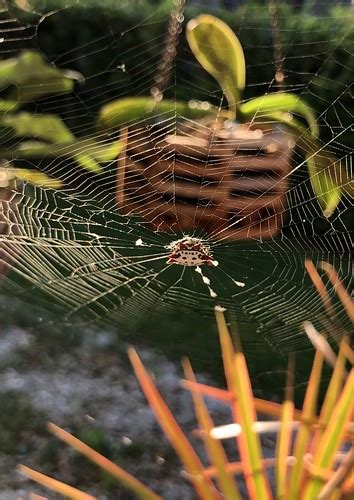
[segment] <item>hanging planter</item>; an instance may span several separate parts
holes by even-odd
[[[197,228],[218,238],[235,240],[249,238],[268,238],[277,234],[281,227],[282,217],[286,203],[291,156],[295,142],[291,136],[280,126],[245,125],[226,123],[218,121],[211,126],[195,122],[183,123],[176,135],[166,134],[159,126],[123,128],[122,136],[126,151],[120,156],[116,192],[116,201],[121,213],[139,215],[147,221],[152,229],[162,231],[181,230],[187,233]]]
[[[154,230],[173,231],[177,230],[190,231],[199,228],[214,238],[240,239],[273,237],[281,230],[291,167],[291,158],[295,146],[300,149],[307,163],[313,190],[324,215],[328,218],[337,207],[347,183],[338,184],[337,179],[344,178],[340,164],[329,154],[325,153],[318,140],[318,129],[314,113],[300,97],[292,93],[280,91],[243,102],[242,95],[245,85],[245,62],[242,48],[236,36],[224,22],[210,15],[202,15],[188,23],[186,33],[188,42],[197,60],[218,82],[228,102],[228,109],[219,109],[206,102],[164,100],[162,90],[154,88],[153,97],[129,97],[108,103],[100,111],[99,123],[106,129],[120,129],[123,151],[118,162],[116,200],[120,213],[140,215]],[[166,82],[166,75],[157,79]]]

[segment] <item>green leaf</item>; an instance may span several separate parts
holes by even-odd
[[[16,135],[21,136],[33,137],[53,143],[72,141],[76,138],[61,119],[61,118],[55,115],[33,115],[30,113],[22,112],[14,115],[5,115],[0,118],[0,124],[11,127],[15,131]]]
[[[251,100],[239,106],[243,119],[260,121],[271,117],[273,113],[276,113],[280,119],[295,128],[300,124],[295,119],[292,125],[292,114],[299,116],[304,119],[305,119],[310,129],[312,136],[316,138],[319,136],[319,132],[314,113],[310,107],[298,96],[296,94],[280,92],[277,93],[269,94]],[[282,116],[284,113],[288,115]]]
[[[116,128],[128,124],[132,124],[138,121],[154,117],[163,120],[179,115],[184,118],[199,119],[211,114],[216,114],[220,111],[207,102],[190,101],[189,103],[169,100],[163,100],[157,103],[153,98],[147,97],[129,97],[120,99],[110,102],[102,107],[99,114],[99,122],[102,127],[109,128]]]
[[[245,86],[245,61],[242,47],[238,39],[229,26],[219,19],[211,15],[202,14],[188,23],[186,31],[186,36],[191,49],[194,55],[199,62],[218,82],[228,101],[229,107],[236,117],[238,103],[240,100],[240,95]]]
[[[118,141],[108,143],[103,141],[99,142],[91,139],[79,139],[69,143],[64,143],[48,144],[44,142],[36,141],[26,141],[21,143],[17,148],[13,150],[13,154],[11,158],[15,158],[19,156],[22,158],[55,157],[70,157],[77,156],[82,153],[90,156],[98,162],[110,162],[117,158],[123,148],[123,144]]]
[[[324,157],[322,152],[313,154],[305,152],[311,184],[316,197],[325,217],[330,217],[333,213],[340,201],[342,192],[341,189],[336,180],[336,175],[332,173],[330,167],[334,164],[336,160],[325,156]]]
[[[63,184],[61,180],[55,179],[48,176],[41,172],[33,170],[27,169],[23,169],[15,168],[15,177],[20,180],[29,182],[32,184],[53,189],[60,189]]]
[[[10,182],[16,179],[18,180],[25,181],[38,186],[55,189],[58,189],[62,187],[62,183],[60,180],[52,178],[41,172],[36,170],[21,168],[15,168],[11,167],[5,168],[5,172],[6,180]],[[0,167],[0,172],[4,170]]]
[[[70,146],[70,152],[66,156],[72,156],[81,168],[97,173],[102,172],[102,168],[93,157],[91,157],[83,145],[76,144],[76,139],[74,135],[61,119],[61,118],[55,115],[49,115],[37,116],[26,112],[22,112],[15,115],[5,115],[0,118],[0,124],[12,128],[17,136],[22,137],[33,137],[42,141],[52,142],[54,149],[51,156],[65,156],[59,152],[68,145]],[[50,149],[50,145],[47,146],[45,142],[33,143],[29,148],[33,156],[38,157],[40,153],[45,154],[46,150]],[[98,149],[97,153],[99,158],[105,155],[111,156],[111,150],[102,151]],[[23,144],[18,147],[16,151],[21,151],[22,156],[25,156],[27,141],[23,149]]]
[[[69,92],[72,90],[75,80],[83,81],[82,75],[73,71],[67,71],[59,69],[52,65],[46,63],[43,57],[39,52],[33,51],[25,51],[15,58],[11,58],[0,62],[0,90],[14,85],[16,87],[7,93],[7,100],[22,103],[32,101],[35,99],[51,94],[59,94]]]
[[[13,111],[17,108],[19,104],[18,101],[13,101],[2,99],[0,101],[0,112],[4,112]]]

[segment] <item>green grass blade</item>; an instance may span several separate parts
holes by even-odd
[[[219,333],[223,359],[225,374],[229,390],[233,393],[234,401],[232,406],[234,421],[241,425],[242,431],[237,438],[238,446],[242,462],[244,466],[244,474],[247,487],[250,498],[261,498],[266,500],[271,498],[271,491],[263,465],[261,449],[259,437],[254,431],[252,427],[253,423],[256,419],[255,405],[250,381],[246,363],[244,356],[240,351],[235,353],[224,315],[224,311],[221,307],[216,307],[215,312]]]
[[[345,384],[340,397],[332,413],[327,426],[323,433],[313,457],[313,464],[319,468],[328,469],[332,467],[335,455],[339,448],[345,435],[347,424],[351,417],[354,403],[354,370],[352,369]],[[303,500],[311,500],[317,497],[323,485],[323,480],[317,476],[310,478],[307,484],[303,496]]]
[[[304,422],[311,421],[315,413],[323,363],[323,354],[319,351],[316,352],[304,400],[302,415],[302,420],[299,427],[294,446],[294,454],[296,461],[290,473],[290,482],[287,500],[298,500],[299,496],[299,489],[304,472],[303,463],[303,458],[307,450],[311,434],[311,429],[309,424]]]
[[[198,421],[199,427],[202,432],[202,436],[211,463],[215,468],[217,472],[216,477],[223,497],[229,500],[242,500],[236,484],[232,476],[227,469],[228,459],[222,444],[211,437],[210,433],[214,425],[197,384],[192,368],[188,360],[184,360],[183,365],[186,378],[190,381],[195,383],[191,392],[193,399],[196,414]]]
[[[287,496],[288,462],[287,461],[290,454],[292,434],[292,425],[294,418],[294,403],[291,401],[285,401],[282,408],[281,423],[280,431],[278,435],[276,449],[275,480],[276,478],[276,493],[275,498],[278,500],[285,500]]]

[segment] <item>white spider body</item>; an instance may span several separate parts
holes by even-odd
[[[198,266],[205,264],[210,266],[217,265],[210,253],[209,247],[199,239],[186,236],[186,237],[171,243],[167,248],[172,252],[168,256],[167,264],[174,264],[186,266]]]

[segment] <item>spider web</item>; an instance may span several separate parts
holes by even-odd
[[[64,312],[69,321],[76,316],[84,320],[111,322],[122,331],[154,343],[160,338],[191,338],[199,331],[206,346],[210,335],[214,335],[213,308],[218,304],[226,308],[229,320],[236,320],[247,350],[258,355],[268,346],[282,353],[309,348],[309,344],[303,332],[302,321],[309,320],[326,333],[331,329],[318,296],[304,268],[304,259],[310,259],[316,264],[323,260],[334,265],[347,286],[350,278],[350,200],[346,194],[331,217],[325,218],[314,195],[302,151],[288,145],[289,169],[284,178],[276,177],[271,169],[256,175],[261,187],[252,188],[256,170],[252,168],[253,156],[238,172],[238,184],[246,186],[237,196],[244,201],[240,214],[213,213],[218,223],[210,230],[200,221],[213,203],[194,188],[189,200],[181,199],[178,188],[181,178],[176,176],[177,151],[163,147],[165,136],[192,138],[208,129],[206,125],[186,118],[177,113],[160,115],[158,126],[146,117],[136,124],[132,138],[143,150],[138,159],[143,167],[141,175],[149,176],[157,164],[164,174],[158,185],[162,192],[169,187],[168,196],[160,200],[159,214],[171,213],[175,220],[170,228],[162,227],[154,211],[151,192],[136,187],[136,177],[127,181],[131,203],[140,206],[138,215],[128,204],[117,209],[116,198],[117,160],[104,164],[104,172],[97,176],[84,171],[70,158],[46,158],[26,163],[64,181],[64,187],[59,190],[44,189],[19,181],[2,207],[8,233],[0,235],[4,255],[10,269],[2,290]],[[136,14],[138,21],[123,27],[113,15],[110,4],[84,9],[80,1],[74,4],[54,3],[45,10],[27,3],[2,4],[2,57],[7,58],[24,49],[39,49],[54,66],[81,71],[86,84],[76,86],[71,94],[43,98],[34,105],[34,114],[59,113],[76,136],[109,142],[118,139],[97,127],[97,111],[109,100],[134,95],[148,95],[153,84],[168,19],[166,7],[151,7]],[[292,12],[284,10],[279,19],[285,77],[283,91],[294,92],[309,102],[316,110],[323,154],[334,154],[349,178],[352,167],[352,140],[353,13],[350,7],[337,12],[337,26],[331,29],[330,14],[323,3],[324,12],[318,20],[303,26],[293,21]],[[243,6],[238,16],[238,34],[244,47],[247,66],[248,89],[244,98],[275,92],[274,60],[268,7]],[[183,34],[165,96],[175,100],[187,95],[192,99],[211,102],[220,110],[227,105],[221,92],[188,51]],[[169,244],[187,235],[203,239],[219,266],[202,267],[202,276],[194,268],[167,264]],[[208,172],[220,165],[221,159],[209,154],[198,158],[202,171],[201,184],[208,184]],[[192,142],[180,161],[188,168],[194,165],[198,154]],[[190,206],[189,230],[184,229],[177,204]],[[347,329],[350,324],[337,303],[338,318]],[[86,25],[95,19],[98,26],[93,37]],[[226,160],[230,162],[240,157],[239,147]],[[264,81],[256,81],[260,65],[264,68]],[[243,237],[235,239],[229,236],[242,227]],[[134,5],[121,7],[128,19]],[[281,199],[274,212],[274,203],[265,203],[270,199]],[[219,183],[209,184],[217,193]],[[186,11],[186,17],[191,17],[195,11]],[[129,151],[120,158],[129,159]]]

